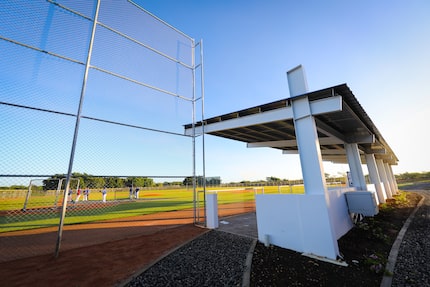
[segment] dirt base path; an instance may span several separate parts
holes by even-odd
[[[193,213],[191,209],[183,211],[175,211],[107,221],[98,223],[73,225],[65,228],[59,257],[55,259],[53,255],[57,228],[51,228],[28,231],[13,232],[0,235],[0,253],[5,254],[13,254],[28,253],[28,245],[37,243],[40,249],[31,251],[34,256],[0,263],[1,286],[115,286],[126,280],[138,271],[150,265],[173,250],[208,230],[193,225]],[[241,203],[219,206],[219,217],[254,211],[255,207],[254,203]]]

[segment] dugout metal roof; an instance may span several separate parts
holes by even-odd
[[[339,85],[316,91],[241,110],[210,118],[204,120],[205,126],[202,121],[195,123],[195,134],[203,133],[244,142],[250,147],[270,147],[282,150],[286,154],[298,153],[293,119],[288,112],[291,108],[292,101],[302,97],[308,97],[310,104],[326,99],[341,99],[341,110],[314,115],[323,160],[338,163],[347,163],[346,154],[344,147],[344,143],[357,143],[361,154],[375,154],[375,159],[382,159],[390,165],[396,165],[399,160],[346,84]],[[193,135],[193,125],[188,123],[185,127],[185,134]],[[364,155],[361,162],[365,162]]]

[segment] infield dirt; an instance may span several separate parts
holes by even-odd
[[[208,230],[193,225],[193,210],[181,210],[106,221],[88,224],[82,224],[66,226],[63,236],[59,258],[54,258],[54,245],[57,229],[53,228],[13,232],[0,236],[0,250],[6,248],[18,257],[22,257],[22,252],[28,252],[28,245],[37,242],[41,250],[32,250],[32,257],[17,259],[10,258],[8,261],[0,263],[1,286],[114,286],[126,280],[131,276],[167,254],[176,248],[193,239]],[[253,202],[219,206],[219,217],[255,211],[255,206]]]

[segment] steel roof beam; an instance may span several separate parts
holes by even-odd
[[[317,126],[318,131],[330,137],[338,138],[338,139],[342,141],[342,143],[346,142],[345,136],[319,119],[315,117],[315,121]]]
[[[286,107],[245,116],[241,116],[237,112],[237,117],[230,119],[204,125],[204,131],[208,134],[219,131],[239,128],[285,120],[290,120],[294,117],[291,105]],[[317,100],[310,102],[310,108],[312,115],[316,115],[339,111],[342,111],[342,96],[333,96],[333,97]],[[185,135],[193,135],[193,127],[185,128]],[[202,126],[195,127],[195,134],[202,134]]]
[[[255,142],[247,143],[247,147],[249,148],[264,147],[275,147],[273,148],[280,147],[297,147],[297,141],[295,140],[281,140],[279,141],[275,141]],[[332,138],[326,137],[324,138],[319,138],[319,141],[320,145],[328,145],[343,144],[344,142],[336,138]]]
[[[245,116],[239,117],[232,119],[226,120],[222,120],[219,122],[207,124],[204,127],[205,133],[210,134],[211,132],[215,132],[225,130],[240,128],[255,125],[266,123],[274,122],[287,119],[291,119],[293,115],[291,107],[282,108],[261,113]],[[192,135],[192,128],[188,128],[184,130],[186,135]],[[202,134],[202,127],[200,126],[195,128],[197,134]]]

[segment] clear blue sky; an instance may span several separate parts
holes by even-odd
[[[197,40],[202,39],[204,43],[206,114],[209,117],[289,97],[285,72],[301,63],[305,67],[310,91],[343,83],[347,83],[365,110],[399,158],[399,165],[393,167],[394,173],[430,171],[429,131],[430,120],[430,1],[260,1],[246,0],[172,1],[164,0],[150,1],[140,0],[141,6]],[[300,178],[297,157],[283,155],[278,151],[266,149],[246,149],[245,144],[226,140],[214,139],[208,135],[206,168],[209,175],[221,175],[225,180],[260,179],[273,175],[282,178]],[[347,167],[327,164],[326,171],[333,174],[346,171]],[[234,160],[228,165],[223,164],[223,159]]]
[[[210,117],[289,97],[286,71],[300,64],[304,65],[310,92],[346,82],[400,160],[394,168],[394,173],[430,171],[429,135],[430,111],[430,2],[426,0],[418,1],[280,1],[226,0],[134,0],[148,11],[197,40],[203,39],[205,72],[205,116]],[[184,138],[173,144],[168,136],[146,132],[142,135],[97,123],[81,127],[74,170],[79,172],[120,175],[182,174],[191,172],[189,140]],[[0,40],[0,65],[9,69],[0,69],[0,98],[8,102],[10,97],[21,97],[18,103],[50,109],[60,102],[62,111],[76,112],[76,98],[79,94],[79,72],[74,71],[80,67],[65,65],[53,71],[51,63],[64,63],[42,55],[35,63],[30,50]],[[42,118],[33,117],[33,112],[26,112],[27,119],[8,107],[2,107],[2,119],[10,120],[12,130],[7,126],[1,138],[0,165],[1,173],[29,173],[33,174],[66,173],[70,151],[68,146],[72,133],[73,119],[61,118],[65,122],[59,125],[56,116],[49,116],[48,121],[54,125],[45,127],[50,134],[56,134],[47,145],[44,132],[35,132],[34,128]],[[245,143],[206,136],[206,176],[221,176],[223,182],[264,179],[269,176],[290,179],[301,178],[298,156],[285,155],[274,149],[247,149]],[[141,104],[133,87],[115,83],[117,79],[109,79],[108,86],[97,87],[97,81],[106,76],[93,71],[85,100],[84,114],[138,125],[145,115],[152,120],[148,127],[165,128],[156,110]],[[13,25],[0,25],[0,34],[7,36],[18,30],[23,38],[17,40],[35,39],[34,45],[42,43],[43,48],[59,53],[72,53],[71,58],[82,58],[84,49],[75,46],[71,49],[61,41],[52,41],[56,37],[75,33],[76,29],[62,31],[55,21],[49,25],[43,14],[35,25],[33,7],[28,14],[16,13],[20,20],[13,21]],[[175,131],[183,132],[182,125],[190,122],[189,114],[179,101],[167,100],[161,104],[169,107]],[[110,64],[127,64],[130,59],[121,58],[125,53],[108,48],[105,52],[112,56]],[[344,165],[325,164],[325,171],[330,174],[345,173],[349,168]],[[43,170],[47,158],[51,158],[49,170]],[[38,145],[45,149],[40,156],[35,150]],[[127,102],[123,101],[122,93],[132,97]],[[37,84],[36,93],[32,89],[33,82]],[[0,14],[14,11],[3,9]],[[103,97],[100,105],[97,101],[97,97]],[[149,31],[159,37],[158,31]],[[120,21],[128,21],[122,15]],[[93,63],[100,65],[96,57]],[[33,141],[27,140],[30,133]],[[20,57],[9,57],[14,53]],[[94,105],[94,110],[86,110]]]

